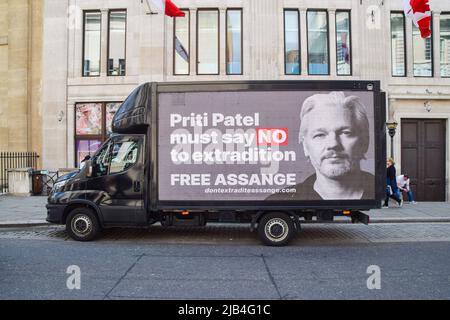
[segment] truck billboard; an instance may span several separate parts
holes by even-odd
[[[374,91],[283,91],[173,92],[162,92],[158,94],[158,149],[158,196],[161,201],[290,201],[325,200],[375,200],[375,134],[374,126],[375,110]]]

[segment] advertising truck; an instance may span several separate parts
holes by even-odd
[[[242,82],[146,83],[136,88],[123,103],[112,120],[112,134],[80,170],[59,178],[47,200],[48,222],[65,225],[68,233],[74,240],[85,241],[94,239],[104,227],[148,227],[156,223],[166,227],[185,225],[204,226],[208,223],[248,223],[251,231],[256,231],[263,244],[275,246],[286,245],[301,228],[302,223],[329,222],[338,216],[348,217],[353,222],[369,223],[369,217],[363,211],[380,207],[385,191],[385,95],[380,89],[380,81],[246,81]]]

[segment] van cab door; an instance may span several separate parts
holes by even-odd
[[[87,196],[99,206],[105,224],[120,225],[136,225],[145,224],[146,218],[143,198],[144,176],[144,147],[145,137],[141,135],[116,136],[110,139],[96,155],[92,162],[92,178],[87,180]]]

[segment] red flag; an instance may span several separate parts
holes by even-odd
[[[422,38],[428,38],[431,34],[431,10],[429,4],[429,0],[404,0],[404,8],[406,16],[410,17],[414,23],[419,29],[421,33]]]
[[[173,17],[184,17],[185,13],[180,10],[171,0],[152,0],[152,3],[158,8],[160,12],[164,12],[166,16]]]

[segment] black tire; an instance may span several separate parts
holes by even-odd
[[[294,222],[288,214],[280,212],[275,212],[266,214],[262,217],[258,224],[258,233],[259,237],[264,244],[270,246],[284,246],[288,244],[292,239],[295,232],[295,227]]]
[[[66,223],[66,230],[69,235],[73,239],[77,241],[92,241],[97,237],[101,230],[99,222],[96,216],[93,211],[87,208],[76,208],[70,212],[67,218]]]

